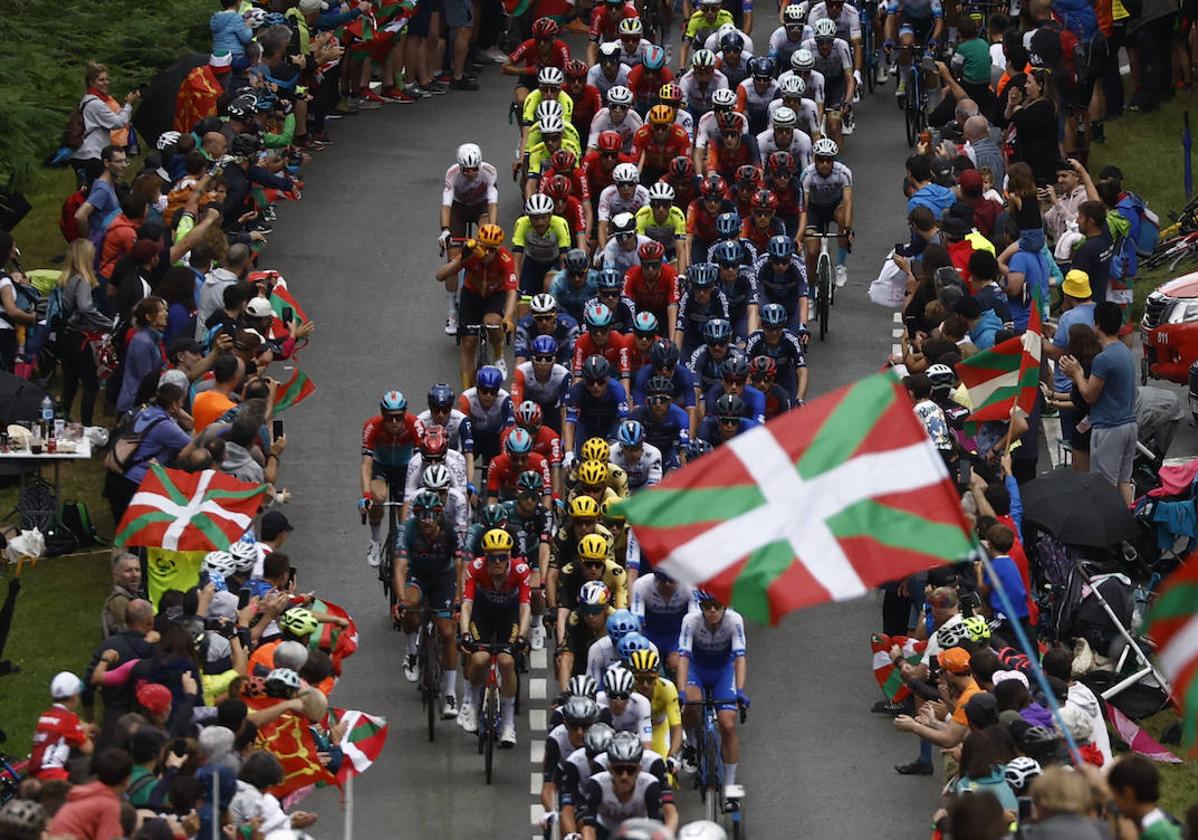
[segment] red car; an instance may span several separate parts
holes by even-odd
[[[1146,383],[1149,376],[1182,384],[1188,383],[1190,367],[1198,360],[1198,271],[1174,279],[1162,285],[1147,297],[1141,325],[1141,332],[1144,355],[1142,363],[1142,382]]]

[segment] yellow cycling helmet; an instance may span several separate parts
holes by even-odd
[[[648,120],[651,125],[669,125],[673,124],[675,118],[674,109],[667,105],[661,104],[652,107],[648,113]]]
[[[599,515],[599,507],[596,501],[592,498],[588,496],[579,496],[571,501],[569,511],[571,518],[575,519],[584,518],[597,518]]]
[[[496,552],[510,552],[514,544],[512,537],[508,531],[496,527],[485,532],[482,539],[482,550],[489,553]]]
[[[608,547],[606,539],[598,534],[589,534],[581,539],[578,544],[577,551],[579,557],[584,560],[605,560],[608,553]]]
[[[658,653],[651,649],[633,651],[629,658],[630,669],[639,674],[650,673],[656,674],[659,670],[660,664],[660,658]]]
[[[606,463],[610,460],[610,447],[606,440],[598,437],[594,437],[585,441],[580,451],[582,461],[590,461],[594,460]]]
[[[984,617],[978,615],[974,615],[963,620],[962,624],[969,633],[971,640],[975,642],[980,642],[990,638],[991,634],[990,626]]]
[[[602,505],[602,513],[605,519],[622,522],[626,520],[622,511],[615,506],[623,500],[615,496],[605,499]]]
[[[579,483],[593,487],[603,485],[606,483],[609,471],[606,463],[598,460],[587,460],[582,463],[578,470],[577,475]]]
[[[479,228],[476,238],[479,243],[486,247],[497,247],[503,244],[505,240],[505,234],[502,228],[495,224],[484,224]]]

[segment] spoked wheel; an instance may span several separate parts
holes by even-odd
[[[919,109],[916,100],[915,91],[911,90],[912,85],[909,81],[906,95],[905,120],[906,139],[909,147],[914,147],[918,139],[918,135],[921,129]]]
[[[817,281],[818,289],[817,314],[819,325],[819,337],[821,341],[825,339],[828,329],[830,310],[830,302],[832,283],[830,261],[826,254],[821,254],[817,267]]]
[[[495,730],[498,718],[498,697],[492,693],[485,704],[485,710],[487,723],[484,750],[485,774],[486,784],[491,785],[493,772],[493,756],[497,734]]]
[[[439,714],[438,706],[440,683],[440,657],[435,630],[431,635],[426,628],[422,630],[421,649],[421,696],[426,708],[428,739],[432,743],[435,739],[436,722]]]

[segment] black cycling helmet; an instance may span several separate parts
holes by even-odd
[[[652,343],[649,348],[649,355],[651,363],[654,369],[670,368],[672,371],[679,361],[679,352],[677,346],[672,342],[663,338],[659,338]]]
[[[611,366],[607,359],[600,355],[596,354],[588,357],[584,362],[582,368],[582,373],[584,380],[593,382],[598,381],[606,381],[610,374]]]
[[[247,133],[241,133],[234,137],[229,149],[230,153],[235,157],[248,158],[257,154],[261,148],[261,141],[256,135]]]
[[[745,409],[745,404],[743,400],[739,395],[729,394],[724,394],[716,401],[716,414],[719,419],[730,418],[740,418],[744,415]]]
[[[428,394],[428,405],[430,409],[439,409],[443,410],[452,408],[455,397],[455,392],[450,386],[444,383],[437,383],[430,387]]]
[[[748,378],[750,367],[748,359],[742,355],[736,355],[725,360],[721,366],[721,372],[722,378],[744,381]]]
[[[589,259],[585,251],[576,248],[568,251],[563,258],[563,263],[566,270],[571,273],[578,274],[586,271],[589,265]]]
[[[646,385],[646,395],[653,396],[663,395],[670,396],[673,394],[673,383],[669,378],[660,376],[653,376],[648,381]]]

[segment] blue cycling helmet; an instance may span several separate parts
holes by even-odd
[[[580,274],[586,271],[589,265],[589,259],[585,251],[578,249],[570,249],[565,255],[563,259],[563,263],[566,270],[571,273]]]
[[[505,445],[506,451],[511,455],[515,455],[528,454],[532,449],[533,443],[531,435],[524,428],[518,427],[514,427],[508,436]]]
[[[715,228],[718,236],[722,239],[729,239],[737,236],[741,229],[741,220],[738,213],[734,212],[727,212],[717,215],[715,222]]]
[[[687,277],[690,283],[693,288],[703,288],[712,286],[717,282],[718,276],[718,268],[712,263],[696,263],[689,266],[687,270]]]
[[[627,662],[631,655],[638,650],[651,650],[651,644],[650,640],[638,631],[634,631],[626,634],[616,644],[616,648],[621,660]]]
[[[718,598],[708,591],[700,589],[696,589],[694,592],[694,597],[697,603],[701,604],[707,602],[713,602],[718,604],[722,604],[719,598]]]
[[[657,317],[651,312],[647,311],[641,311],[635,316],[633,324],[633,331],[640,334],[657,335],[659,325]]]
[[[380,409],[384,412],[401,412],[406,411],[408,403],[405,396],[398,390],[390,390],[384,394],[380,401]]]
[[[770,303],[761,308],[760,316],[762,324],[766,326],[780,326],[785,324],[788,319],[787,311],[782,304],[774,303]]]
[[[774,74],[774,63],[769,57],[758,57],[748,61],[748,68],[751,75],[755,77],[772,78]]]
[[[722,267],[726,267],[739,264],[742,259],[742,249],[739,243],[734,240],[728,240],[717,243],[712,249],[709,257]]]
[[[618,644],[619,640],[630,633],[639,632],[641,625],[639,618],[628,609],[619,609],[612,613],[606,620],[606,630],[614,645]]]
[[[533,339],[531,346],[532,355],[551,355],[556,357],[559,347],[557,340],[553,336],[547,335],[540,335]]]
[[[455,397],[455,392],[449,385],[442,383],[438,383],[430,387],[427,398],[429,409],[448,409],[452,407]]]
[[[608,267],[599,271],[596,278],[597,289],[601,290],[618,289],[622,289],[624,280],[623,274],[617,269]]]
[[[287,19],[283,14],[275,12],[267,13],[263,21],[263,26],[287,26]]]
[[[617,437],[622,446],[633,447],[641,446],[644,440],[644,431],[643,426],[638,420],[628,420],[621,423],[618,430]]]
[[[584,321],[588,327],[595,327],[602,328],[611,326],[612,318],[612,313],[610,308],[604,304],[596,302],[587,305],[584,312]]]
[[[501,387],[504,379],[502,372],[496,367],[492,365],[488,365],[479,369],[476,375],[476,387],[497,390]]]
[[[664,66],[666,59],[666,53],[663,47],[656,45],[650,45],[646,50],[642,58],[642,62],[646,69],[655,71],[660,69]]]
[[[703,337],[706,343],[726,343],[731,339],[732,329],[730,322],[728,320],[720,318],[713,318],[704,323],[702,331]]]
[[[777,235],[770,238],[767,245],[768,254],[770,258],[779,260],[790,259],[794,253],[794,242],[790,237],[783,235]]]
[[[690,440],[686,445],[686,451],[688,463],[714,450],[712,446],[706,439],[699,438]]]

